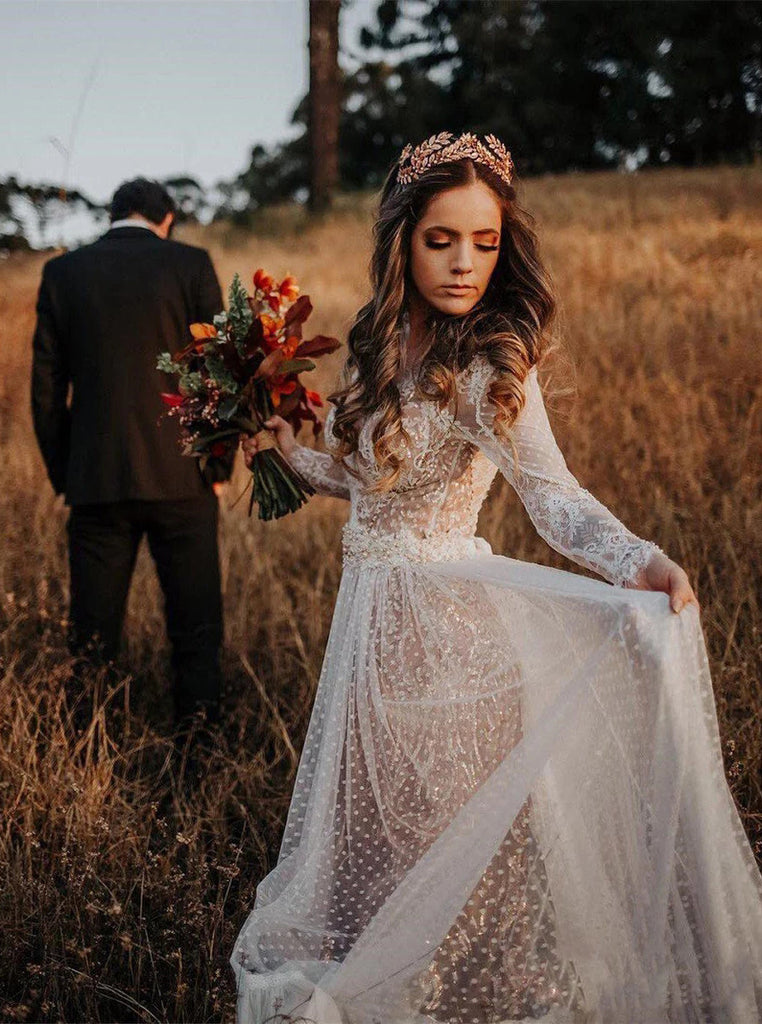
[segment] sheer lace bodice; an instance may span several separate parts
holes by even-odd
[[[331,455],[298,445],[289,459],[320,493],[352,500],[351,514],[343,534],[345,560],[360,558],[389,563],[399,559],[434,560],[469,556],[490,547],[475,535],[478,513],[496,473],[500,471],[515,489],[538,532],[553,548],[613,583],[630,586],[659,546],[632,533],[572,475],[556,442],[547,415],[535,367],[525,381],[526,403],[510,431],[516,450],[492,430],[494,410],[487,396],[494,369],[485,356],[478,356],[458,376],[458,398],[456,414],[416,395],[413,373],[406,374],[400,382],[404,426],[411,440],[408,451],[400,439],[403,473],[393,490],[380,494],[366,493],[363,482],[379,478],[370,441],[375,420],[372,416],[362,426],[358,452],[352,455],[352,466],[362,473],[359,481]],[[335,442],[331,435],[333,408],[326,418],[325,437],[329,450]]]

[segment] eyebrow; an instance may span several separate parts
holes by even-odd
[[[436,231],[455,237],[459,236],[460,232],[443,226],[434,225],[424,229],[427,231]],[[494,228],[483,228],[473,232],[474,235],[485,234],[499,234],[499,230]]]

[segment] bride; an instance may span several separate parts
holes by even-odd
[[[726,782],[698,603],[685,572],[655,544],[635,536],[572,476],[551,432],[538,376],[554,302],[529,218],[516,203],[511,156],[497,138],[443,133],[401,153],[383,188],[372,262],[373,295],[351,328],[343,385],[332,397],[325,432],[328,454],[297,444],[287,423],[275,415],[268,423],[286,459],[321,493],[350,500],[350,517],[343,531],[343,575],[277,865],[258,885],[255,903],[239,934],[230,960],[238,980],[238,1024],[309,1020],[322,1024],[495,1024],[506,1021],[749,1024],[762,1018],[762,880]],[[474,532],[480,507],[498,470],[509,480],[547,543],[603,580],[498,555]],[[262,442],[257,436],[244,444],[247,462]]]

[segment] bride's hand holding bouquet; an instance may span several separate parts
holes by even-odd
[[[263,427],[274,434],[278,446],[283,455],[288,459],[296,446],[296,440],[293,428],[290,424],[280,416],[275,415],[263,422]],[[261,432],[254,435],[242,435],[241,446],[247,468],[251,469],[253,465],[255,456],[260,452],[267,443]]]

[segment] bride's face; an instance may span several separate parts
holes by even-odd
[[[412,233],[410,256],[410,271],[415,288],[424,301],[442,312],[461,317],[469,312],[485,293],[499,256],[501,225],[501,209],[496,195],[482,181],[442,191],[432,199]]]

